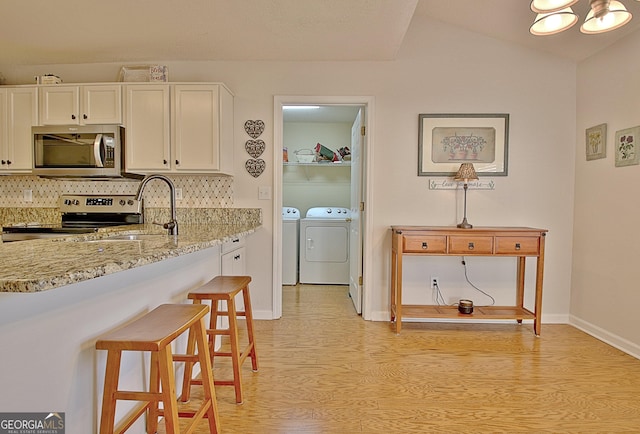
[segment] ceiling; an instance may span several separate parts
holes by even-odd
[[[640,25],[640,1],[621,0],[635,16],[631,23],[618,30],[603,35],[584,35],[575,27],[563,33],[547,37],[536,37],[529,34],[528,29],[536,15],[529,10],[529,0],[226,0],[192,0],[185,2],[170,0],[60,0],[47,2],[39,0],[4,0],[2,5],[0,32],[1,63],[11,65],[56,64],[206,60],[342,61],[355,60],[391,60],[396,56],[413,16],[426,16],[467,30],[578,61],[584,59],[637,29]],[[583,20],[588,8],[588,0],[582,0],[573,8]]]

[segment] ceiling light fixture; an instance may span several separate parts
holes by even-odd
[[[530,9],[538,14],[530,29],[530,33],[537,35],[551,35],[559,33],[572,27],[578,20],[578,15],[570,8],[580,0],[532,0]],[[580,29],[583,34],[597,34],[607,32],[621,27],[631,20],[632,15],[619,0],[589,0],[590,11]]]
[[[285,110],[300,110],[319,109],[320,107],[321,106],[313,105],[284,105],[283,108]]]

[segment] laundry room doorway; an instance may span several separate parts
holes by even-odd
[[[273,306],[274,318],[282,317],[283,260],[290,261],[291,253],[288,247],[283,250],[283,221],[289,223],[283,215],[286,209],[296,208],[300,214],[299,233],[300,283],[348,285],[349,292],[355,311],[368,320],[370,315],[367,296],[367,264],[371,259],[367,253],[368,227],[366,209],[371,205],[367,185],[368,174],[371,168],[372,156],[370,151],[372,141],[373,97],[349,97],[275,96],[274,101],[274,150],[283,150],[274,152],[274,235]],[[325,242],[330,238],[337,241]]]

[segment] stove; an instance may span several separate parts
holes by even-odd
[[[137,224],[143,223],[143,214],[142,201],[137,200],[135,195],[61,195],[59,205],[62,216],[60,225],[41,225],[36,222],[2,227],[2,241],[5,242],[58,237],[66,235],[96,232],[101,227]]]

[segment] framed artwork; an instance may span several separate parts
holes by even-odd
[[[454,176],[461,163],[473,163],[478,176],[507,176],[508,156],[509,114],[419,114],[418,176]]]
[[[617,131],[615,135],[615,143],[614,147],[615,151],[615,167],[621,167],[640,164],[638,142],[640,139],[640,126]]]
[[[606,138],[607,124],[601,124],[587,129],[585,141],[586,147],[586,159],[587,161],[605,158],[606,156]]]

